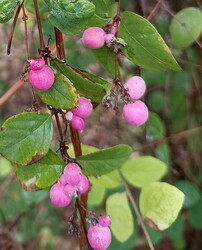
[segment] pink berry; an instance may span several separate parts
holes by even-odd
[[[77,190],[79,194],[83,194],[87,192],[89,189],[90,185],[88,179],[85,175],[82,174],[81,177],[80,181],[77,186]]]
[[[104,46],[105,39],[104,38],[105,33],[103,29],[98,27],[91,27],[87,29],[86,29],[83,34],[82,39],[83,42],[86,47],[94,49],[101,48],[103,46]]]
[[[45,65],[45,63],[43,59],[37,59],[35,60],[31,60],[30,65],[31,71],[30,69],[29,75],[29,79],[30,83],[35,89],[42,90],[48,90],[53,85],[55,77],[54,76],[53,70],[47,65]]]
[[[31,60],[30,62],[30,66],[31,70],[35,71],[39,70],[43,68],[44,65],[45,67],[45,63],[44,59],[34,59],[36,60]]]
[[[88,231],[87,235],[90,246],[95,250],[104,250],[108,248],[111,242],[112,238],[111,232],[109,228],[107,227],[103,227],[98,225],[92,226],[92,224],[88,230]]]
[[[71,202],[72,198],[67,195],[66,196],[65,190],[63,185],[59,183],[57,183],[53,185],[50,190],[50,199],[53,205],[57,206],[58,207],[63,207],[68,206]]]
[[[66,185],[67,183],[66,175],[64,174],[62,174],[59,179],[59,183],[63,185]]]
[[[72,111],[68,111],[65,115],[66,120],[69,122],[71,122],[73,118],[73,114]]]
[[[131,124],[135,126],[139,126],[143,124],[147,121],[149,114],[149,112],[147,106],[141,101],[139,100],[133,103],[127,104],[126,103],[123,107],[123,116],[127,123]]]
[[[78,185],[81,179],[81,170],[79,166],[75,163],[71,163],[67,164],[67,165],[64,170],[64,174],[66,177],[67,183],[70,185],[74,186]]]
[[[143,78],[138,76],[135,76],[131,78],[125,83],[125,86],[124,84],[125,89],[128,89],[129,94],[133,99],[137,99],[141,98],[144,94],[146,90],[146,86],[145,82]]]
[[[99,222],[98,222],[100,226],[105,227],[109,227],[111,224],[111,220],[109,216],[103,215],[99,217]]]
[[[79,131],[83,131],[84,127],[85,124],[83,119],[81,117],[74,115],[73,114],[73,118],[71,123],[73,128]]]
[[[92,104],[90,100],[84,97],[81,97],[79,98],[78,107],[72,110],[73,114],[82,118],[86,118],[90,116],[92,112],[93,108]]]
[[[113,35],[115,34],[109,34],[111,33],[105,35],[105,40],[106,44],[110,44],[115,36]]]
[[[72,198],[74,196],[76,196],[76,191],[75,187],[71,186],[73,185],[66,184],[64,189],[66,194],[67,195]]]

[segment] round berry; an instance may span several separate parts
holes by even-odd
[[[127,104],[126,103],[123,107],[123,116],[127,123],[131,124],[135,126],[139,126],[143,124],[148,120],[149,112],[147,107],[144,102],[143,102],[139,100],[133,103]]]
[[[115,36],[113,35],[115,34],[109,34],[111,33],[105,35],[105,40],[106,44],[110,44]]]
[[[63,185],[59,183],[57,183],[53,185],[50,190],[50,199],[53,205],[57,206],[58,207],[63,207],[68,206],[71,202],[72,198],[67,195],[66,196],[65,190]]]
[[[86,118],[90,116],[92,112],[93,108],[92,104],[90,100],[84,97],[80,97],[78,103],[78,107],[72,110],[73,114],[82,118]]]
[[[71,122],[73,118],[73,114],[72,111],[68,111],[65,115],[66,120],[69,122]]]
[[[103,29],[98,27],[91,27],[87,29],[86,29],[83,34],[82,39],[84,45],[89,48],[94,49],[101,48],[104,44],[105,40],[104,37],[105,33]]]
[[[30,64],[31,68],[30,72],[29,73],[29,79],[30,83],[35,89],[42,90],[47,90],[51,88],[54,82],[55,77],[54,76],[53,70],[47,65],[45,65],[45,63],[43,59],[38,59],[34,60],[31,60]]]
[[[111,224],[111,220],[109,216],[103,215],[99,217],[99,222],[98,222],[100,226],[105,227],[109,227]]]
[[[85,125],[84,121],[81,117],[74,115],[73,114],[73,118],[71,123],[73,128],[79,131],[83,131]]]
[[[64,172],[63,172],[66,177],[67,183],[70,185],[74,186],[78,185],[81,179],[81,170],[79,166],[75,163],[70,163],[65,167]]]
[[[88,179],[85,175],[82,174],[81,177],[80,181],[77,186],[77,190],[79,194],[83,194],[87,192],[89,189],[90,185]]]
[[[124,86],[126,90],[127,89],[129,94],[133,99],[137,99],[141,98],[144,94],[146,90],[146,86],[145,82],[143,78],[138,76],[133,76],[135,77],[130,78],[125,84]]]
[[[65,174],[62,174],[59,179],[59,183],[63,185],[66,185],[67,183],[67,179]]]
[[[90,227],[87,234],[88,240],[91,247],[96,250],[104,250],[108,248],[111,242],[112,238],[111,232],[109,228],[108,227],[104,227],[97,225],[93,226],[90,226]]]
[[[67,184],[66,184],[64,189],[66,194],[67,195],[71,198],[74,196],[76,196],[76,190],[74,186]]]

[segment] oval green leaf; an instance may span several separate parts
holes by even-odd
[[[114,236],[119,242],[124,242],[128,240],[133,233],[134,229],[134,224],[133,217],[127,198],[126,193],[115,193],[107,198],[106,205],[107,214],[109,215],[112,221],[111,229]]]
[[[170,30],[173,44],[178,48],[185,48],[192,44],[201,34],[202,30],[202,24],[201,26],[202,18],[202,13],[200,9],[198,8],[190,7],[182,10],[177,13],[172,20],[170,27]]]
[[[48,105],[52,107],[57,109],[61,109],[70,110],[76,107],[78,103],[78,99],[77,95],[76,90],[73,85],[68,78],[61,74],[62,73],[57,72],[55,75],[55,81],[53,85],[49,90],[43,91],[37,90],[37,93],[41,100]]]
[[[167,168],[166,164],[158,159],[151,156],[143,156],[133,160],[129,160],[125,162],[121,169],[121,171],[125,179],[132,185],[140,188],[152,182],[160,180],[165,174],[167,170]]]
[[[38,162],[28,166],[16,166],[16,173],[18,178],[21,183],[22,186],[25,190],[30,192],[38,190],[47,188],[54,184],[58,179],[61,174],[62,174],[64,166],[65,165],[63,161],[54,151],[50,149],[43,159],[39,161]]]
[[[153,182],[143,187],[141,191],[140,198],[140,210],[144,218],[148,220],[148,224],[154,228],[158,230],[164,230],[168,228],[176,219],[180,210],[182,207],[184,200],[184,194],[180,190],[173,186],[169,184],[162,182]]]
[[[202,218],[201,214],[202,208],[202,201],[201,199],[198,203],[193,206],[189,208],[188,207],[187,213],[188,211],[188,220],[191,226],[196,229],[198,230],[202,230]]]
[[[19,164],[27,165],[31,162],[41,158],[48,152],[52,139],[53,130],[52,125],[52,120],[50,115],[46,113],[41,113],[31,112],[29,113],[22,113],[17,115],[10,118],[4,123],[0,132],[0,152],[5,158],[14,163]]]
[[[183,205],[187,208],[193,206],[197,203],[198,203],[201,198],[201,195],[199,189],[192,183],[188,181],[181,180],[176,183],[175,186],[182,191],[185,195],[185,201]]]
[[[84,175],[92,176],[100,176],[104,174],[106,174],[121,167],[121,166],[129,157],[132,152],[132,148],[127,145],[121,145],[121,144],[116,146],[98,151],[93,153],[82,156],[76,159],[78,163],[82,166]]]
[[[77,34],[85,28],[88,22],[93,16],[95,12],[95,8],[94,4],[87,0],[81,0],[73,1],[69,0],[65,1],[56,1],[44,0],[51,9],[51,12],[48,18],[50,22],[53,26],[55,26],[64,33],[68,35],[72,35]]]
[[[99,104],[102,100],[106,93],[106,91],[104,87],[92,80],[83,72],[66,64],[60,62],[56,59],[52,59],[51,61],[51,65],[59,72],[68,78],[73,84],[80,96],[83,96],[87,98],[91,99],[92,102],[97,103]]]
[[[144,68],[155,70],[180,70],[180,67],[174,58],[169,49],[160,35],[153,25],[144,18],[138,15],[131,12],[123,12],[121,24],[119,28],[118,35],[120,37],[126,42],[126,46],[122,50],[126,57],[134,63]]]

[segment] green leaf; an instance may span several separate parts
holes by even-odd
[[[81,71],[84,72],[89,79],[97,83],[98,84],[102,85],[106,91],[107,93],[110,89],[111,85],[111,83],[103,78],[97,76],[87,71]]]
[[[185,208],[187,208],[193,206],[197,203],[198,203],[201,198],[201,195],[199,189],[192,183],[188,181],[181,180],[176,183],[175,186],[182,191],[185,195],[185,200],[184,204],[183,204]]]
[[[7,22],[13,17],[15,9],[18,4],[20,4],[21,1],[17,0],[1,0],[0,3],[0,23],[4,23]]]
[[[147,226],[146,225],[146,229],[148,233],[149,237],[151,240],[151,241],[154,245],[158,244],[161,240],[163,236],[162,233],[163,232],[156,231],[151,228]]]
[[[184,194],[180,190],[173,186],[163,182],[153,182],[143,187],[140,196],[140,210],[143,216],[154,229],[160,230],[164,230],[168,228],[176,219],[180,210],[182,207],[184,200]]]
[[[114,171],[113,171],[107,174],[102,175],[102,176],[97,178],[95,177],[90,176],[89,178],[91,183],[92,183],[93,187],[94,185],[98,185],[104,187],[108,189],[113,189],[118,187],[121,186],[121,177],[118,171],[116,170]]]
[[[161,144],[156,147],[156,156],[161,160],[166,163],[168,167],[171,166],[171,159],[170,150],[168,144],[164,143]]]
[[[185,48],[192,44],[200,35],[202,31],[202,24],[201,26],[202,18],[202,14],[200,8],[189,7],[185,8],[177,13],[172,20],[171,24],[170,25],[170,30],[173,44],[178,48]]]
[[[158,159],[151,156],[143,156],[133,160],[129,160],[125,162],[121,169],[121,171],[125,179],[132,185],[136,187],[140,187],[140,188],[152,182],[160,180],[165,174],[167,169],[167,168],[166,164]]]
[[[100,206],[102,203],[105,197],[106,192],[106,188],[102,186],[93,184],[91,187],[91,188],[88,194],[88,205],[93,206]]]
[[[188,214],[188,220],[192,227],[198,230],[202,230],[202,218],[201,214],[202,208],[202,200],[200,200],[197,204],[191,207],[187,210]]]
[[[64,166],[65,165],[63,161],[55,152],[50,149],[43,159],[39,161],[38,162],[28,166],[17,166],[16,169],[16,173],[19,180],[20,181],[23,188],[24,189],[29,192],[35,191],[40,189],[44,189],[49,187],[55,183],[58,179],[61,174],[62,174]]]
[[[95,6],[95,12],[102,17],[106,17],[108,15],[109,11],[107,4],[105,0],[91,0],[91,1]]]
[[[1,140],[0,149],[0,153],[8,160],[17,164],[21,164],[26,165],[33,161],[41,158],[48,152],[52,139],[53,130],[51,116],[46,113],[39,113],[32,112],[28,113],[22,113],[17,115],[10,118],[4,123],[0,132],[0,142]]]
[[[180,67],[172,55],[169,49],[160,35],[150,22],[149,22],[144,18],[138,15],[131,12],[123,12],[122,17],[121,25],[119,27],[118,36],[122,38],[127,44],[122,50],[126,57],[134,63],[144,68],[155,70],[180,70]]]
[[[111,49],[106,46],[104,46],[101,48],[92,50],[93,53],[100,63],[104,68],[110,75],[113,78],[115,78],[115,73],[116,75],[115,68],[115,54]]]
[[[166,230],[166,233],[171,240],[178,240],[179,238],[183,236],[184,228],[184,224],[183,219],[181,214],[179,214],[178,218],[176,220],[171,226],[171,227]]]
[[[43,91],[37,90],[37,93],[41,100],[48,105],[57,109],[61,109],[70,110],[76,107],[77,105],[78,99],[77,95],[76,90],[70,80],[59,72],[58,71],[55,75],[55,81],[53,85],[49,90]]]
[[[90,79],[86,74],[81,71],[66,64],[62,63],[55,59],[51,60],[51,65],[62,74],[68,78],[73,84],[76,89],[80,95],[85,97],[91,99],[91,101],[96,103],[100,103],[103,97],[105,96],[106,92],[104,88],[104,87]]]
[[[95,8],[94,4],[87,0],[76,0],[78,1],[65,0],[58,2],[59,1],[44,0],[51,9],[51,12],[48,18],[52,25],[57,27],[59,29],[64,33],[68,35],[72,35],[77,34],[82,31],[86,27],[88,22],[94,14],[95,12]]]
[[[127,145],[121,144],[110,148],[100,150],[100,151],[96,152],[86,155],[80,157],[76,159],[78,163],[82,166],[84,175],[100,176],[104,174],[106,174],[121,167],[121,166],[128,158],[132,152],[132,148]]]
[[[94,152],[99,151],[99,149],[93,146],[86,145],[81,143],[81,145],[82,155],[86,155]],[[75,158],[75,154],[73,145],[72,143],[68,145],[68,153],[71,158]]]
[[[165,136],[165,126],[162,120],[158,115],[159,114],[153,113],[155,112],[150,112],[149,119],[147,122],[147,125],[145,126],[146,130],[146,133],[149,138],[154,140],[162,138]]]
[[[109,215],[112,221],[111,229],[113,234],[118,241],[123,242],[124,242],[129,239],[132,234],[133,234],[134,228],[133,216],[127,199],[126,193],[115,193],[107,198],[106,205],[107,214]]]

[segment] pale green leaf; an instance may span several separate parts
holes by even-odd
[[[91,187],[91,188],[88,194],[88,205],[93,206],[100,206],[102,203],[105,197],[106,192],[106,188],[102,186],[98,185],[94,185],[94,183]]]
[[[123,242],[127,241],[132,234],[133,234],[134,228],[134,224],[133,217],[127,198],[126,193],[115,193],[107,198],[106,205],[107,214],[109,215],[112,221],[111,229],[114,236],[118,241]]]
[[[142,215],[148,222],[154,228],[158,230],[164,230],[168,228],[176,219],[180,210],[182,207],[184,200],[184,194],[180,190],[173,186],[169,184],[162,182],[153,182],[143,187],[141,191],[140,198],[140,210]]]
[[[136,187],[140,187],[140,188],[152,182],[160,180],[165,174],[167,170],[167,168],[166,164],[158,159],[151,156],[144,156],[140,157],[137,157],[139,158],[133,160],[129,160],[122,165],[121,171],[125,179],[132,185]]]

